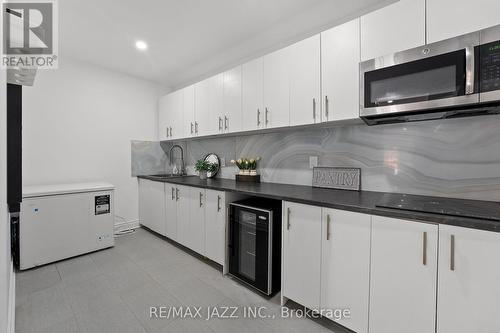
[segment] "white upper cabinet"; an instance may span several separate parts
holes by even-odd
[[[239,66],[223,73],[223,103],[224,125],[224,132],[228,133],[231,132],[238,132],[242,130],[242,71],[241,66]]]
[[[360,51],[360,32],[359,28],[360,20],[356,19],[321,33],[321,67],[322,89],[322,122],[329,121],[351,119],[359,118],[359,73]]]
[[[370,285],[370,306],[369,327],[370,333],[435,333],[436,306],[438,227],[437,225],[400,220],[377,216],[372,216],[371,266]]]
[[[210,126],[210,132],[218,134],[224,133],[223,120],[224,116],[223,109],[223,75],[224,74],[220,73],[208,79],[209,83],[209,92]]]
[[[350,318],[342,318],[336,321],[340,324],[358,333],[368,333],[369,282],[370,266],[370,249],[371,219],[370,215],[332,209],[322,208],[322,247],[321,256],[322,260],[321,271],[321,308],[326,310],[331,309],[340,309],[348,307],[351,314]]]
[[[170,127],[172,127],[169,121],[170,120],[169,115],[169,107],[170,95],[165,95],[160,98],[158,102],[158,136],[160,141],[168,140],[170,136]]]
[[[317,123],[321,122],[320,81],[320,36],[319,34],[290,46],[290,124],[291,126]]]
[[[264,56],[263,60],[264,76],[263,84],[264,108],[263,120],[265,127],[269,128],[284,127],[290,125],[289,113],[290,109],[290,82],[289,78],[290,46]]]
[[[251,130],[255,130],[265,128],[264,119],[263,94],[263,58],[259,58],[242,65],[242,130],[246,131]]]
[[[457,1],[455,0],[427,0],[427,41],[430,43],[472,32],[500,24],[500,1],[496,0]]]
[[[159,140],[165,140],[182,138],[184,136],[183,131],[183,96],[182,89],[164,96],[160,99],[158,107],[159,107],[159,125],[158,129],[159,133]]]
[[[284,202],[284,206],[282,230],[283,234],[283,264],[283,271],[282,292],[283,296],[311,309],[318,309],[320,305],[320,276],[321,254],[321,207],[312,206],[288,202]]]
[[[426,44],[425,43],[425,0],[401,0],[397,2],[361,17],[361,60],[363,61]],[[449,19],[455,19],[451,15]]]
[[[210,79],[206,79],[195,84],[195,120],[198,124],[198,135],[202,136],[205,135],[211,135],[217,133],[217,128],[215,122],[211,120],[210,105]]]
[[[439,270],[437,320],[437,333],[467,333],[471,332],[480,333],[500,332],[499,306],[500,290],[500,233],[449,226],[440,225],[439,238]]]
[[[199,126],[196,121],[195,114],[195,92],[194,85],[192,85],[182,89],[183,101],[184,128],[184,136],[189,137],[196,136]]]
[[[179,139],[184,137],[184,114],[183,103],[184,105],[183,96],[183,90],[178,90],[168,95],[168,122],[172,128],[170,130],[170,135],[167,139]]]

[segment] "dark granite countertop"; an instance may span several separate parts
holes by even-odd
[[[164,179],[152,176],[138,176],[141,178],[168,183],[216,190],[234,192],[260,197],[264,197],[343,210],[409,220],[471,228],[491,231],[500,232],[500,221],[485,219],[446,215],[378,207],[377,204],[391,193],[367,191],[350,191],[319,188],[308,186],[273,183],[243,183],[221,178],[202,180],[195,176],[189,176]],[[486,207],[491,211],[498,206],[498,214],[494,219],[500,219],[500,203],[488,201],[466,200],[439,198],[442,204],[452,207],[458,203],[477,208]]]

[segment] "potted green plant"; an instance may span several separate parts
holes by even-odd
[[[195,169],[199,174],[200,179],[207,179],[207,172],[213,172],[215,171],[217,167],[216,165],[205,160],[202,159],[197,161],[195,165]]]

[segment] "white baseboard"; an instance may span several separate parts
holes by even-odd
[[[136,220],[126,221],[118,222],[114,224],[114,232],[120,232],[126,230],[132,229],[136,229],[140,227],[139,221],[138,219]]]
[[[8,311],[8,315],[7,332],[10,333],[15,333],[15,315],[16,291],[15,293],[16,288],[15,281],[16,283],[14,267],[13,263],[11,263],[10,279],[9,286],[9,296]]]

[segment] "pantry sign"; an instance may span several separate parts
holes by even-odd
[[[2,51],[1,68],[27,68],[50,69],[57,69],[58,65],[58,17],[57,4],[55,0],[38,1],[34,0],[29,2],[23,1],[10,0],[2,4]]]

